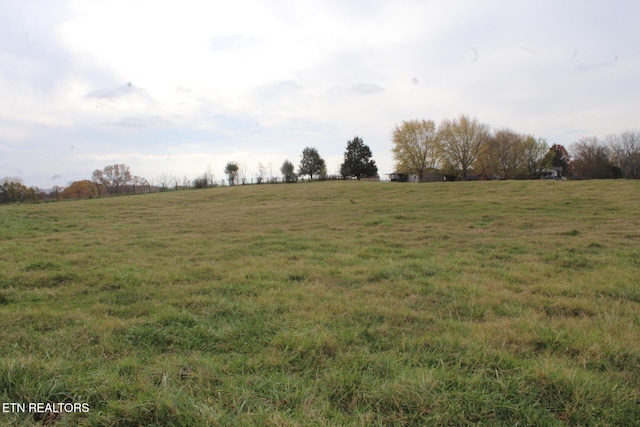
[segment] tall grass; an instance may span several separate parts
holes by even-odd
[[[335,182],[222,188],[37,205],[17,205],[0,207],[0,400],[4,402],[88,402],[91,411],[49,417],[27,413],[0,413],[0,423],[113,426],[170,425],[637,425],[640,420],[640,216],[640,186],[632,181],[513,182],[417,184]]]

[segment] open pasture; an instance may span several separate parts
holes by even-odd
[[[45,204],[0,206],[0,402],[87,403],[89,412],[40,415],[15,411],[0,413],[0,425],[117,426],[302,425],[566,426],[638,425],[640,417],[640,183],[608,180],[575,182],[523,181],[414,184],[342,182],[242,186]]]

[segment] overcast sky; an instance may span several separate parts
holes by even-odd
[[[0,176],[19,176],[29,185],[45,188],[90,178],[93,170],[113,163],[126,163],[134,174],[153,180],[163,173],[193,178],[210,169],[218,181],[224,178],[223,165],[232,160],[247,168],[247,179],[256,175],[259,161],[276,176],[285,158],[298,165],[303,147],[315,146],[328,165],[328,173],[337,173],[348,140],[359,134],[371,148],[381,174],[393,172],[391,134],[394,126],[404,120],[454,118],[463,112],[495,128],[505,127],[568,146],[582,136],[598,136],[638,128],[640,89],[640,1],[363,1],[329,0],[299,1],[23,0],[0,2]]]

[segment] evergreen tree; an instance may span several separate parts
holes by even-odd
[[[352,140],[348,141],[344,157],[344,162],[341,166],[341,175],[344,177],[355,177],[359,179],[362,177],[368,177],[377,176],[378,170],[375,161],[371,160],[372,154],[370,149],[359,136],[355,136]]]

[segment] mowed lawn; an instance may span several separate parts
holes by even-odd
[[[420,184],[341,182],[242,186],[31,205],[0,206],[0,402],[87,403],[90,411],[58,414],[0,412],[0,425],[116,426],[303,425],[565,426],[640,424],[640,185],[639,181],[552,181],[467,182]]]

